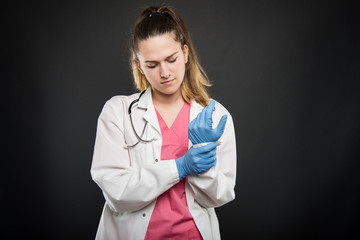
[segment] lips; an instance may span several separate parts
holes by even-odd
[[[169,80],[161,82],[161,84],[162,84],[166,85],[171,83],[176,79],[173,79]]]

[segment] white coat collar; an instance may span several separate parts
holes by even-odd
[[[146,111],[143,117],[144,117],[145,120],[157,130],[160,135],[161,135],[161,132],[157,116],[155,109],[153,104],[152,97],[151,87],[148,87],[144,94],[143,94],[139,100],[138,107],[141,108],[146,109]]]
[[[139,100],[138,107],[146,109],[152,106],[153,106],[152,98],[152,94],[151,87],[148,87],[145,91],[145,92],[141,97]]]

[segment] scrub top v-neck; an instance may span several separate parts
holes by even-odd
[[[150,220],[145,238],[145,240],[162,239],[192,239],[197,240],[202,239],[201,235],[197,228],[187,205],[185,191],[185,178],[157,198],[157,201]],[[167,125],[157,110],[156,111],[161,131],[162,137],[161,160],[176,159],[183,156],[188,151],[188,127],[190,115],[190,103],[185,102],[178,114],[170,129]]]

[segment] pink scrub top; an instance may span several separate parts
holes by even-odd
[[[185,178],[158,197],[157,201],[150,220],[145,238],[145,240],[174,239],[189,239],[198,240],[202,239],[201,235],[197,228],[187,205],[185,191]],[[160,114],[156,111],[161,131],[162,137],[161,160],[176,159],[183,156],[188,151],[188,127],[190,115],[190,104],[185,102],[183,106],[171,127],[170,130],[162,118]]]

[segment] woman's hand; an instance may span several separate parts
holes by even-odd
[[[215,165],[216,159],[216,148],[219,144],[217,142],[213,142],[201,147],[191,148],[186,152],[184,156],[179,158],[175,160],[178,170],[180,181],[185,177],[190,174],[198,174],[203,172]]]
[[[218,125],[214,130],[212,127],[212,122],[213,124],[212,115],[215,108],[215,101],[211,100],[208,106],[203,109],[194,120],[189,123],[188,128],[188,135],[193,145],[201,143],[216,142],[223,134],[227,118],[227,115],[223,115]]]

